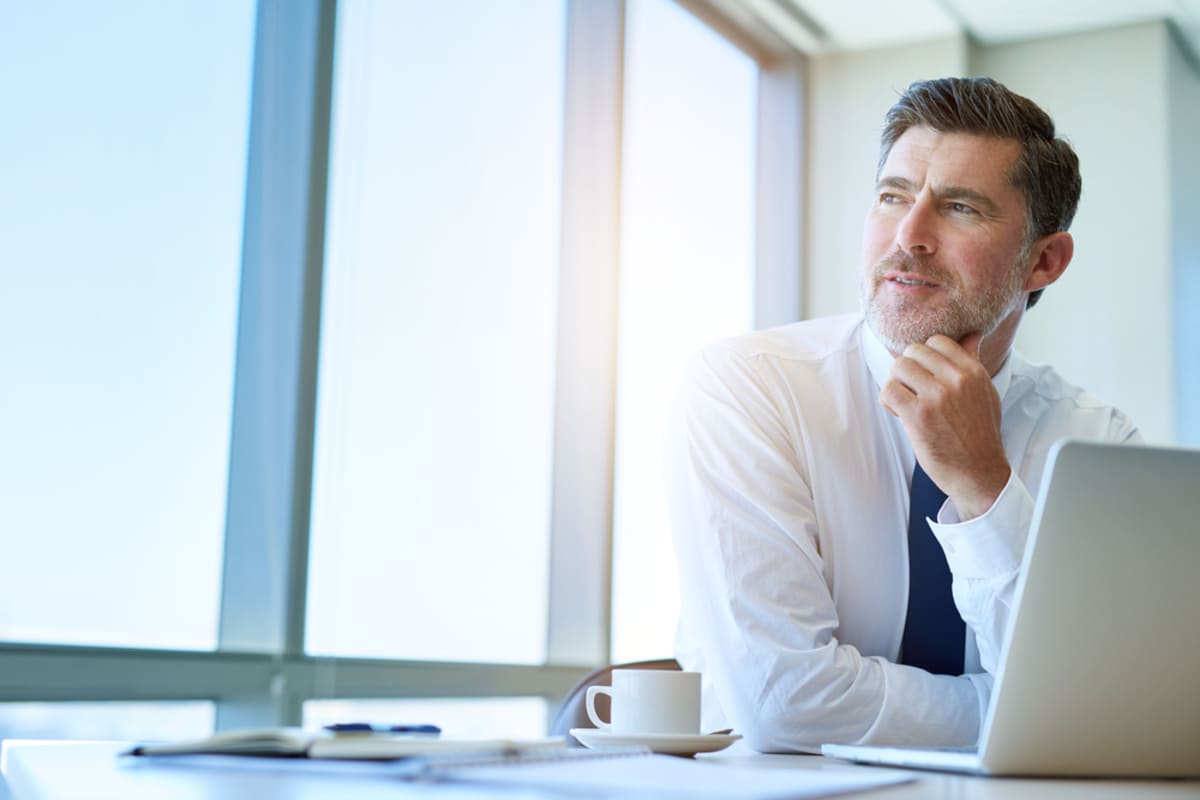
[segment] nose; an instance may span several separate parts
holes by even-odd
[[[917,255],[930,255],[937,251],[936,226],[936,212],[926,198],[918,198],[908,208],[897,228],[895,238],[897,246],[906,253]]]

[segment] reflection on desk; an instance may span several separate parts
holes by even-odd
[[[167,768],[116,759],[125,743],[5,742],[4,764],[14,800],[37,800],[41,798],[120,798],[130,800],[171,797],[192,800],[305,800],[334,796],[373,800],[431,796],[451,799],[580,797],[545,791],[504,789],[471,784],[415,784],[372,775],[177,767]],[[1168,781],[1050,780],[996,779],[933,773],[915,773],[916,781],[850,796],[891,800],[914,800],[921,798],[960,800],[1127,800],[1146,798],[1200,798],[1200,781]],[[756,754],[740,744],[722,753],[700,756],[698,760],[723,765],[772,769],[872,773],[878,768],[848,764],[816,756]]]

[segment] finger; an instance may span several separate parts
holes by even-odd
[[[893,362],[889,378],[900,381],[917,395],[927,394],[938,388],[943,380],[942,376],[954,369],[945,357],[923,345],[911,345],[904,353]]]
[[[956,342],[948,337],[939,335],[930,338],[927,343],[928,348],[940,354],[957,369],[973,369],[982,364],[979,358],[979,347],[982,340],[982,334],[977,332],[966,335],[960,342]]]
[[[895,417],[899,417],[900,415],[897,408],[893,407],[892,403],[888,397],[887,392],[881,390],[879,397],[879,404]]]
[[[880,391],[879,400],[880,404],[894,416],[902,418],[910,407],[917,402],[917,396],[909,387],[897,380],[889,378],[884,384]]]
[[[969,334],[961,339],[958,343],[961,348],[965,351],[974,359],[978,361],[980,358],[980,353],[984,336],[982,332],[976,331]]]
[[[959,339],[959,347],[967,351],[975,361],[979,361],[979,354],[983,349],[983,331],[972,331],[965,336]]]
[[[952,351],[948,348],[957,348],[956,343],[946,337],[940,335],[931,338],[927,344],[915,343],[908,346],[897,360],[907,359],[917,363],[929,373],[934,376],[943,375],[954,368],[956,362],[952,358]],[[935,342],[934,339],[941,339],[941,342]]]

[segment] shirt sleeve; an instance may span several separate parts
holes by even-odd
[[[683,626],[701,655],[706,683],[712,687],[726,717],[752,748],[768,752],[814,751],[824,742],[965,746],[977,741],[983,688],[972,677],[935,675],[876,656],[869,657],[837,639],[838,615],[818,545],[816,517],[800,431],[782,410],[787,404],[773,395],[773,386],[738,354],[710,352],[692,363],[668,427],[664,465],[672,527],[680,573]]]
[[[1011,613],[1026,540],[1034,512],[1034,500],[1014,469],[1000,495],[986,513],[965,522],[959,522],[952,500],[946,502],[937,521],[930,520],[931,530],[941,545],[953,576],[952,591],[959,613],[975,634],[982,669],[993,675],[998,667],[1000,651]]]
[[[998,668],[1001,649],[1014,606],[1016,586],[1035,509],[1035,499],[1013,469],[1008,482],[992,506],[983,515],[962,522],[952,500],[946,500],[936,521],[930,520],[931,530],[941,545],[953,576],[952,591],[959,613],[975,635],[982,669],[988,674],[994,674]],[[1138,429],[1126,416],[1106,408],[1103,414],[1108,423],[1081,430],[1080,435],[1120,442],[1139,442],[1143,439]]]

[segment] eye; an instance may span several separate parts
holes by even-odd
[[[950,207],[954,212],[965,215],[974,215],[978,212],[972,207],[960,202],[950,203]]]
[[[879,201],[880,205],[886,205],[895,204],[901,202],[901,198],[897,195],[892,193],[885,193],[880,194]]]

